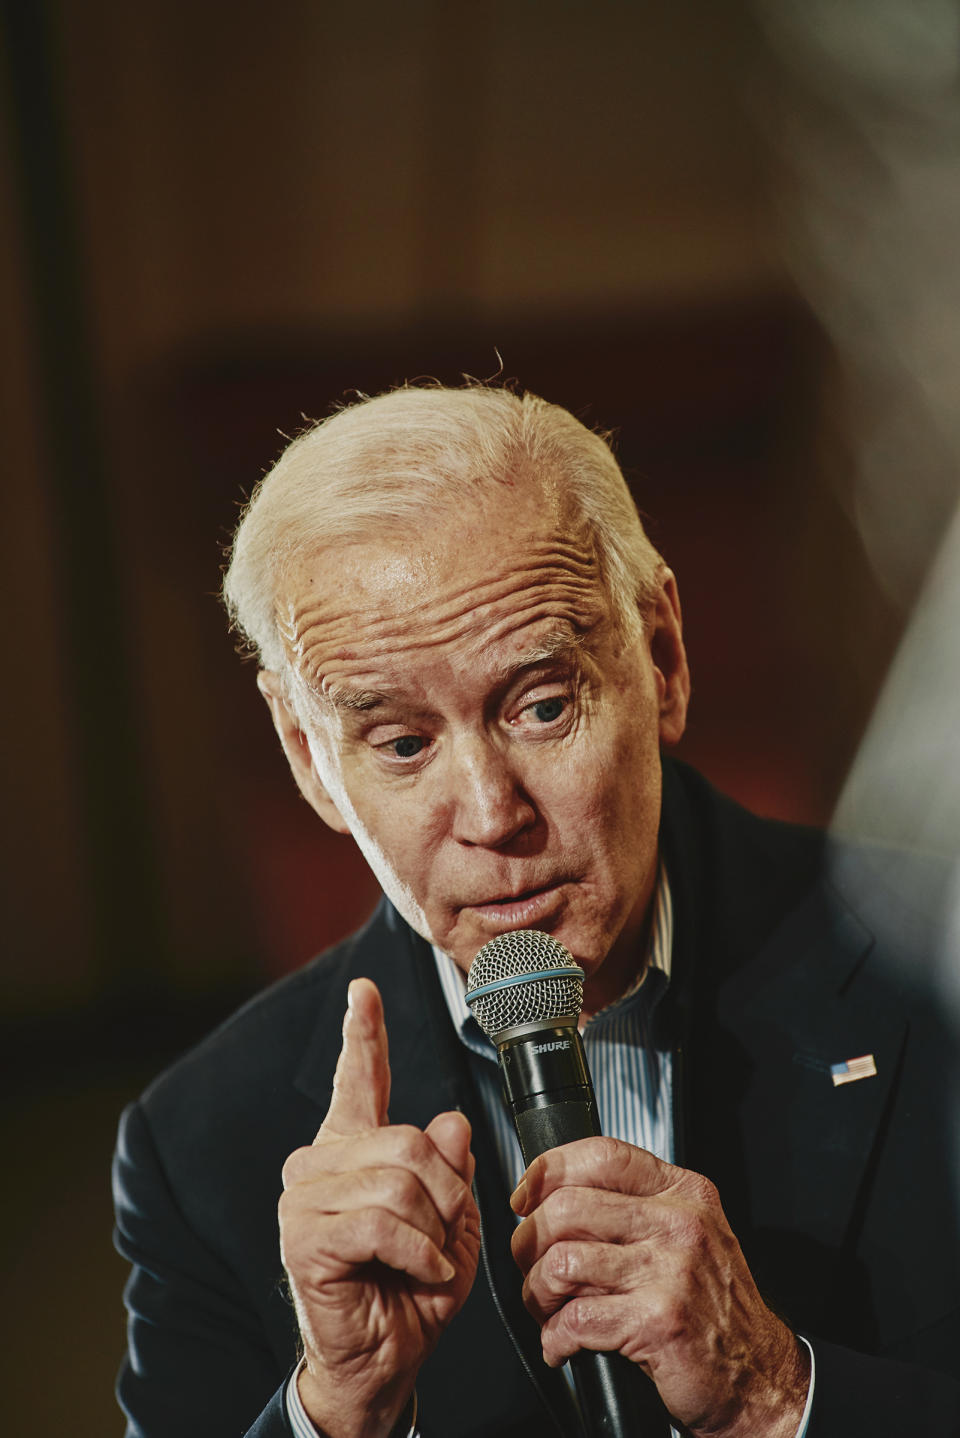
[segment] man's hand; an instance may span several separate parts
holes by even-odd
[[[513,1254],[525,1276],[523,1292],[526,1306],[540,1324],[546,1363],[556,1367],[579,1349],[621,1352],[651,1375],[668,1410],[679,1425],[704,1438],[794,1438],[802,1416],[808,1384],[808,1360],[794,1336],[763,1303],[712,1184],[704,1177],[662,1162],[648,1152],[610,1138],[591,1138],[553,1149],[532,1162],[511,1201],[523,1220],[512,1237]]]
[[[388,1434],[411,1396],[419,1367],[466,1298],[475,1274],[479,1251],[479,1218],[470,1188],[473,1172],[469,1124],[459,1113],[438,1114],[423,1132],[411,1126],[387,1126],[390,1073],[380,994],[370,980],[356,980],[350,986],[344,1036],[330,1109],[312,1146],[294,1151],[283,1168],[284,1191],[279,1206],[281,1247],[303,1339],[306,1366],[299,1379],[299,1395],[310,1418],[332,1438],[376,1438]]]

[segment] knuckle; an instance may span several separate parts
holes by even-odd
[[[589,1298],[577,1298],[569,1301],[561,1311],[561,1325],[569,1336],[579,1341],[589,1336],[596,1323],[597,1315],[597,1303]]]
[[[714,1210],[720,1206],[719,1194],[715,1185],[710,1179],[699,1173],[690,1173],[688,1181],[686,1186],[690,1197],[693,1201]]]
[[[384,1172],[385,1195],[388,1203],[395,1208],[405,1210],[412,1206],[416,1199],[420,1186],[415,1174],[406,1168],[392,1168]]]
[[[606,1172],[612,1175],[620,1175],[628,1169],[632,1160],[632,1147],[622,1141],[609,1136],[603,1136],[595,1139],[597,1160]]]
[[[555,1190],[545,1199],[543,1206],[544,1213],[551,1231],[562,1233],[575,1223],[579,1215],[580,1201],[576,1193],[571,1188],[563,1187]]]
[[[546,1279],[554,1287],[564,1287],[577,1280],[582,1267],[579,1249],[575,1244],[557,1242],[549,1249],[544,1257],[543,1266]]]
[[[686,1209],[679,1214],[676,1221],[677,1225],[675,1235],[686,1256],[687,1265],[698,1264],[710,1247],[710,1236],[707,1225],[698,1209]]]
[[[386,1239],[392,1227],[392,1219],[390,1214],[384,1209],[380,1207],[370,1207],[361,1211],[363,1225],[369,1240],[374,1244],[380,1243]]]
[[[403,1161],[415,1165],[422,1165],[426,1161],[430,1145],[422,1131],[414,1125],[395,1125],[392,1130],[393,1140],[398,1157]]]
[[[284,1188],[288,1188],[303,1179],[315,1150],[309,1147],[302,1147],[293,1151],[287,1158],[281,1171],[281,1177]]]
[[[621,1147],[621,1142],[610,1136],[606,1135],[598,1137],[594,1142],[598,1158],[605,1163],[610,1163],[616,1161]]]
[[[651,1296],[646,1306],[645,1329],[657,1347],[666,1348],[679,1341],[687,1331],[688,1327],[686,1311],[682,1303],[673,1295],[662,1293]]]
[[[296,1230],[299,1226],[299,1219],[301,1211],[301,1206],[296,1197],[288,1191],[281,1194],[278,1203],[278,1223],[281,1234],[288,1234]]]

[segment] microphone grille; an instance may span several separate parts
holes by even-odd
[[[497,936],[478,951],[469,971],[465,997],[483,1031],[496,1043],[499,1034],[524,1024],[576,1019],[582,1009],[584,974],[565,947],[550,935],[536,930],[516,930]],[[555,969],[557,974],[543,973]]]

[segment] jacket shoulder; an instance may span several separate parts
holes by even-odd
[[[296,1092],[295,1079],[304,1052],[320,1025],[338,1034],[349,981],[362,966],[360,957],[388,941],[388,927],[382,904],[363,928],[255,995],[164,1071],[146,1089],[139,1103],[160,1150],[169,1142],[182,1155],[225,1148],[234,1143],[249,1151],[255,1132],[275,1127],[278,1147],[311,1141],[316,1111]]]
[[[688,765],[669,760],[664,766],[664,809],[661,838],[671,877],[674,864],[687,890],[681,896],[697,913],[708,916],[710,936],[720,974],[761,950],[787,924],[819,910],[830,911],[833,925],[855,926],[873,952],[873,962],[896,969],[902,990],[923,989],[936,984],[943,954],[956,939],[955,865],[942,856],[838,834],[755,815],[719,791]]]

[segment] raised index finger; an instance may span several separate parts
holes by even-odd
[[[334,1078],[331,1104],[314,1142],[320,1143],[368,1131],[386,1124],[390,1089],[390,1072],[388,1058],[388,1043],[379,991],[372,981],[364,978],[352,981],[348,989],[348,1005],[343,1028],[343,1043]]]

